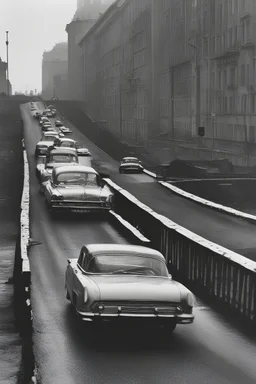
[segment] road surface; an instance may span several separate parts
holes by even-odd
[[[218,315],[206,304],[198,300],[195,309],[196,322],[188,326],[178,326],[173,336],[168,338],[163,342],[157,333],[139,332],[129,328],[99,333],[94,344],[85,330],[78,326],[77,320],[64,296],[64,274],[67,258],[77,255],[82,244],[90,242],[114,242],[123,243],[127,241],[106,221],[77,219],[73,220],[53,219],[47,211],[35,176],[35,167],[34,152],[36,143],[40,136],[40,130],[37,123],[30,116],[27,107],[22,108],[25,131],[25,139],[31,171],[31,237],[40,243],[32,247],[29,254],[32,272],[32,303],[34,318],[34,346],[39,375],[42,384],[179,384],[254,384],[256,380],[256,367],[255,363],[256,349],[255,342]]]

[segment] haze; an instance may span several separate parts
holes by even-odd
[[[9,30],[9,61],[10,79],[13,86],[13,92],[20,91],[41,90],[41,64],[43,51],[52,49],[55,43],[67,40],[67,35],[65,31],[66,24],[70,22],[76,9],[76,0],[0,0],[0,57],[6,62],[5,30]]]

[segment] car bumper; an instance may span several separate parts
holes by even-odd
[[[143,168],[136,168],[138,167],[128,168],[123,167],[119,169],[121,170],[120,171],[128,173],[141,172],[143,172]]]
[[[100,204],[91,206],[86,204],[77,204],[63,201],[57,202],[53,201],[55,202],[51,202],[51,208],[56,211],[69,211],[81,213],[100,212],[104,211],[108,211],[112,209],[111,205],[105,205],[107,204],[102,205]]]
[[[133,313],[129,314],[125,313],[105,314],[101,313],[83,312],[77,311],[77,315],[79,316],[81,320],[86,321],[115,321],[116,319],[133,320],[144,320],[146,319],[156,321],[163,321],[174,320],[178,324],[188,324],[193,323],[194,319],[194,314],[157,314],[159,315],[151,314],[139,314]]]

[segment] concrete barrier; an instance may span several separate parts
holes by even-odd
[[[35,372],[35,364],[32,344],[33,346],[32,335],[32,321],[33,317],[30,298],[31,275],[30,264],[28,256],[28,251],[30,243],[30,238],[29,207],[30,203],[29,186],[29,169],[26,150],[25,150],[23,141],[23,151],[24,173],[23,190],[21,202],[20,222],[19,235],[16,244],[15,256],[14,275],[15,299],[15,304],[17,320],[20,334],[22,338],[22,350],[24,367],[23,380],[26,383],[36,383]]]

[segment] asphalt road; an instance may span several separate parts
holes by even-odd
[[[29,159],[31,175],[31,237],[40,243],[32,247],[29,254],[32,271],[32,303],[34,318],[34,346],[40,381],[44,384],[152,384],[234,384],[239,383],[254,384],[256,380],[256,367],[255,363],[256,345],[252,338],[235,328],[207,305],[198,300],[195,309],[196,320],[194,324],[187,326],[178,326],[173,336],[164,341],[159,338],[159,334],[145,330],[139,331],[127,327],[119,329],[105,329],[96,336],[89,334],[86,328],[80,327],[74,314],[64,297],[64,275],[67,258],[77,255],[83,243],[94,242],[112,242],[125,243],[126,241],[107,221],[76,219],[52,219],[45,207],[35,175],[34,151],[36,143],[40,136],[40,130],[37,124],[30,116],[25,106],[23,112],[26,145]]]
[[[77,129],[69,123],[65,121],[65,125],[70,126],[73,131],[72,137],[79,141],[84,142],[90,150],[97,165],[101,167],[103,171],[109,174],[112,180],[120,186],[128,191],[145,204],[149,206],[154,210],[195,233],[211,241],[241,254],[251,259],[256,261],[256,240],[255,233],[256,229],[255,224],[246,221],[208,208],[174,194],[159,184],[152,178],[144,174],[134,175],[124,174],[120,175],[118,171],[119,163],[112,158],[91,142]]]

